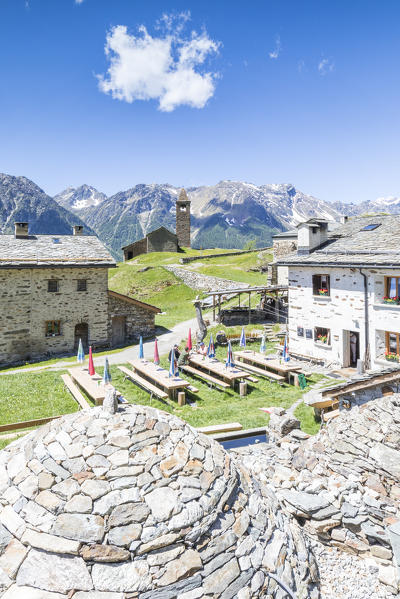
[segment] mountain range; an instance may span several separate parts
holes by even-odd
[[[73,224],[85,224],[85,230],[91,234],[96,233],[117,259],[121,257],[121,247],[142,237],[152,230],[162,225],[172,230],[175,226],[175,205],[180,189],[168,184],[139,184],[125,191],[121,191],[109,197],[91,186],[69,187],[52,198],[27,178],[0,174],[0,233],[12,232],[14,220],[30,221],[30,232],[35,233],[66,234],[70,232]],[[186,188],[191,203],[193,247],[241,248],[249,241],[255,240],[258,248],[271,244],[273,234],[293,227],[300,222],[312,217],[321,217],[331,220],[338,219],[341,214],[352,215],[383,211],[396,214],[400,214],[400,198],[380,198],[374,201],[359,204],[329,203],[303,193],[290,184],[273,184],[257,186],[250,183],[224,180],[215,185]]]

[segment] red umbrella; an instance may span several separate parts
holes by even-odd
[[[189,328],[188,339],[187,348],[188,346],[189,351],[192,350],[192,345],[191,332],[191,328]]]
[[[154,350],[154,362],[157,366],[160,362],[160,361],[158,349],[158,342],[156,337],[155,341]]]
[[[89,366],[88,364],[89,375],[92,376],[95,374],[95,370],[93,361],[92,350],[91,345],[89,348]]]

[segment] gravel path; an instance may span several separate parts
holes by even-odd
[[[400,594],[395,595],[390,592],[387,587],[381,584],[378,579],[378,566],[372,559],[365,559],[339,551],[335,548],[329,548],[313,540],[312,545],[316,556],[321,578],[321,599],[392,599],[399,598]]]

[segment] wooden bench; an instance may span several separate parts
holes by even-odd
[[[70,375],[65,373],[61,377],[63,381],[65,386],[70,392],[82,409],[86,409],[91,407],[90,405],[80,391],[77,385],[75,384]]]
[[[201,378],[217,386],[219,386],[225,389],[230,387],[230,385],[206,373],[188,365],[180,366],[181,370],[182,370],[199,378]]]
[[[168,399],[168,394],[157,387],[136,373],[129,369],[123,366],[118,366],[118,368],[125,376],[125,378],[129,378],[133,382],[151,394],[161,399]]]
[[[192,385],[189,385],[189,386],[185,388],[190,392],[196,394],[199,392],[199,389]]]
[[[272,380],[281,384],[286,381],[284,377],[275,373],[243,362],[239,362],[240,368],[256,374],[265,378]]]
[[[228,432],[239,431],[243,428],[241,424],[237,422],[232,423],[218,424],[197,428],[197,432],[198,431],[204,434],[215,434]]]

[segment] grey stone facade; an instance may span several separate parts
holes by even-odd
[[[173,233],[164,227],[160,227],[146,235],[146,237],[122,248],[124,256],[124,261],[130,260],[139,255],[154,252],[178,252],[178,240],[177,235]]]
[[[119,342],[115,340],[114,345],[121,345],[126,342],[133,342],[138,340],[140,336],[147,337],[155,334],[155,314],[160,312],[159,308],[144,303],[132,298],[117,293],[109,290],[108,295],[108,307],[109,311],[108,332],[109,339],[113,340],[113,324],[116,318],[125,319],[122,323],[124,330],[124,339]],[[114,340],[115,338],[115,329],[114,331]]]
[[[178,245],[181,247],[191,247],[191,228],[190,201],[184,189],[182,189],[176,204],[176,230],[178,241]]]

